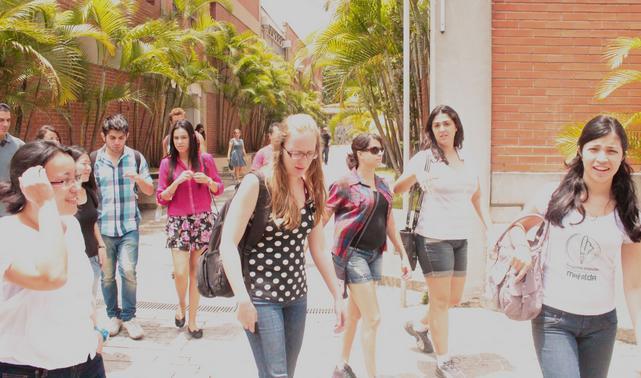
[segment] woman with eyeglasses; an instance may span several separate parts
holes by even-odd
[[[377,373],[376,362],[376,339],[380,316],[379,306],[377,300],[375,282],[380,281],[382,276],[382,254],[386,249],[386,241],[388,236],[401,257],[401,275],[403,279],[408,279],[411,271],[408,259],[392,214],[392,194],[387,184],[374,172],[381,163],[384,152],[381,137],[375,134],[365,133],[355,137],[352,142],[352,153],[348,154],[347,166],[352,171],[331,185],[325,209],[324,221],[326,224],[333,214],[335,218],[334,242],[332,250],[335,269],[344,289],[349,288],[350,296],[348,307],[348,316],[344,334],[341,358],[334,371],[333,378],[356,377],[348,363],[358,322],[362,319],[361,337],[365,364],[368,377],[375,377]]]
[[[460,302],[464,288],[467,266],[467,241],[475,226],[472,207],[482,223],[484,234],[491,222],[480,202],[481,195],[478,175],[471,162],[466,159],[462,151],[464,135],[462,123],[456,111],[447,105],[439,105],[429,115],[424,133],[425,139],[429,140],[429,148],[419,152],[412,158],[404,172],[394,184],[394,193],[407,192],[417,181],[426,192],[421,207],[420,216],[416,227],[418,260],[426,281],[430,298],[429,308],[425,317],[418,322],[408,322],[405,327],[406,331],[415,338],[419,349],[425,353],[435,351],[437,360],[436,375],[440,377],[460,376],[462,372],[449,357],[448,335],[449,331],[449,309]]]
[[[308,241],[311,255],[333,298],[337,320],[335,330],[340,331],[343,325],[344,313],[342,298],[329,255],[323,249],[323,234],[322,211],[325,205],[326,196],[320,159],[320,135],[318,127],[311,116],[304,114],[288,116],[280,127],[279,142],[274,150],[274,161],[271,170],[265,168],[259,172],[252,172],[243,179],[230,205],[228,215],[223,227],[220,248],[224,268],[238,302],[237,316],[246,331],[257,367],[259,377],[293,377],[304,334],[307,306],[307,275],[305,267],[305,245]],[[260,185],[265,185],[269,195],[266,210],[270,215],[261,240],[250,250],[246,268],[242,266],[238,246],[255,209],[260,191]]]
[[[100,354],[107,332],[96,327],[91,284],[93,279],[80,226],[74,215],[77,210],[78,186],[75,162],[68,149],[55,142],[47,141],[35,141],[20,147],[10,162],[10,181],[0,183],[0,196],[11,216],[0,218],[0,237],[3,242],[0,248],[0,362],[0,376],[59,377],[77,376],[88,377],[105,377],[103,361]]]
[[[92,292],[95,299],[100,280],[102,263],[106,257],[106,247],[97,224],[99,201],[97,193],[97,189],[90,158],[85,149],[79,146],[72,146],[68,148],[76,162],[76,174],[81,184],[78,189],[78,210],[75,215],[79,222],[83,235],[85,243],[85,251],[90,261],[94,275],[94,279],[92,287]]]

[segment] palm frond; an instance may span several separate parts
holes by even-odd
[[[596,98],[601,100],[604,99],[618,89],[628,84],[641,82],[641,71],[626,69],[618,69],[606,74],[604,78],[599,85],[596,91]]]

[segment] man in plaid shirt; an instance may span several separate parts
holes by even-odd
[[[105,145],[95,153],[94,172],[101,200],[98,223],[105,245],[99,247],[99,252],[103,254],[102,277],[102,290],[108,317],[110,318],[109,333],[113,336],[119,333],[121,326],[125,328],[132,339],[139,339],[143,337],[143,330],[135,320],[137,283],[136,278],[136,267],[138,258],[139,224],[141,215],[137,205],[137,189],[149,196],[154,193],[153,183],[146,160],[139,152],[130,148],[125,145],[128,135],[128,124],[123,115],[117,114],[107,118],[102,127],[102,134]],[[115,277],[116,263],[120,264],[122,309],[118,305],[118,289]]]

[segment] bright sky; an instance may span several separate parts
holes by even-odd
[[[325,28],[331,22],[332,10],[326,12],[324,9],[325,0],[261,0],[261,5],[278,25],[282,25],[283,21],[289,23],[303,41],[311,33]]]

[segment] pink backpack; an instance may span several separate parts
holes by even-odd
[[[482,300],[485,307],[505,313],[507,317],[513,320],[531,320],[541,312],[543,296],[543,286],[542,279],[544,255],[543,250],[547,248],[547,242],[549,231],[549,223],[540,214],[532,214],[520,218],[510,224],[497,241],[491,252],[490,263],[487,272],[485,291]],[[530,270],[522,280],[515,282],[516,272],[510,267],[515,248],[510,237],[509,232],[517,223],[531,217],[536,217],[543,221],[540,225],[533,240],[528,240],[532,256],[532,266]]]

